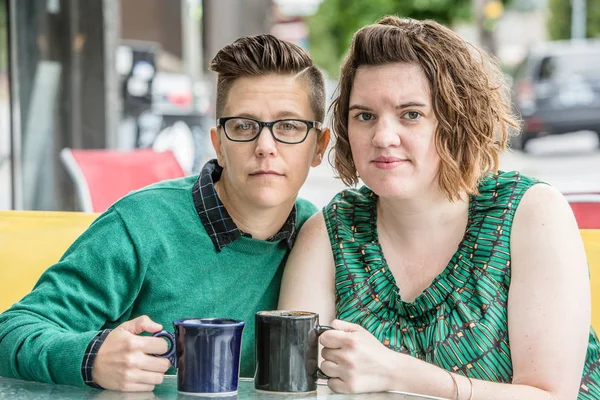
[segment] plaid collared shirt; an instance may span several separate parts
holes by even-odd
[[[218,164],[216,160],[210,160],[203,168],[198,179],[193,186],[192,194],[196,210],[217,251],[221,251],[222,248],[238,239],[241,236],[251,237],[251,235],[240,230],[230,216],[217,194],[214,185],[220,178],[223,170]],[[285,240],[289,248],[291,248],[296,236],[296,207],[294,206],[283,226],[276,234],[266,241],[276,241]]]
[[[211,160],[204,165],[197,180],[193,185],[192,194],[196,210],[217,251],[221,252],[222,248],[233,242],[242,236],[251,237],[251,235],[240,230],[231,217],[216,193],[214,183],[220,179],[223,169],[218,165],[217,160]],[[101,389],[92,379],[92,368],[99,349],[112,329],[105,329],[96,336],[87,347],[82,364],[81,371],[84,382],[90,386]],[[296,208],[295,204],[287,219],[281,229],[267,241],[279,241],[284,240],[290,249],[296,237]]]

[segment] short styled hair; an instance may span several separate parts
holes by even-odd
[[[388,16],[375,23],[362,28],[354,34],[349,51],[342,64],[337,95],[331,106],[333,111],[333,130],[337,140],[334,149],[334,167],[344,184],[351,186],[358,184],[358,176],[354,163],[348,138],[349,99],[357,69],[361,66],[372,66],[398,62],[415,63],[421,66],[430,85],[433,110],[438,121],[435,137],[436,150],[441,159],[438,177],[441,191],[451,200],[458,199],[461,192],[477,194],[480,179],[489,172],[497,172],[500,152],[505,151],[509,132],[512,128],[518,129],[519,123],[512,111],[510,92],[503,75],[494,59],[463,40],[460,36],[449,29],[433,21],[427,20],[402,19],[394,16]]]
[[[292,75],[305,80],[310,89],[309,95],[311,106],[314,112],[315,120],[323,123],[325,115],[325,86],[323,74],[313,63],[312,58],[309,53],[297,45],[281,40],[270,34],[263,34],[254,36],[243,37],[226,46],[219,51],[211,62],[210,69],[218,74],[216,90],[216,114],[217,118],[223,117],[223,112],[229,91],[235,80],[241,77],[260,76],[271,74]]]

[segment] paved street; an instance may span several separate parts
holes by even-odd
[[[594,133],[588,132],[582,132],[561,136],[547,137],[532,141],[528,146],[529,154],[518,152],[509,153],[504,156],[500,167],[506,170],[515,169],[540,179],[551,184],[564,193],[571,192],[600,192],[600,150],[598,144],[598,139]]]
[[[555,137],[547,137],[532,141],[528,145],[529,153],[516,152],[510,152],[504,155],[501,160],[501,170],[518,170],[524,173],[538,178],[551,184],[563,192],[578,192],[593,191],[600,192],[600,152],[596,135],[590,132],[579,132],[572,134]],[[300,192],[300,196],[311,201],[320,208],[326,205],[335,194],[344,188],[343,184],[333,177],[333,173],[328,163],[324,162],[321,166],[312,169],[307,182]]]

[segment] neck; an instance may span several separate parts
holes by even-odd
[[[221,179],[214,184],[217,195],[227,210],[230,216],[240,230],[251,235],[254,239],[265,240],[275,235],[283,226],[293,208],[295,199],[283,204],[273,207],[262,207],[251,203],[246,199],[240,197],[238,192],[231,188],[226,180],[224,175]]]
[[[441,192],[437,191],[428,196],[411,199],[391,199],[379,198],[377,206],[378,217],[377,222],[379,229],[383,230],[388,236],[398,238],[404,243],[411,244],[430,243],[438,236],[445,236],[456,233],[464,232],[468,218],[468,198],[466,194],[454,201],[449,201]]]

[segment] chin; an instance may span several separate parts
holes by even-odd
[[[391,179],[389,180],[380,180],[372,182],[365,182],[366,185],[376,194],[380,197],[384,198],[397,199],[405,199],[410,198],[414,196],[414,188],[411,187],[411,185],[404,184],[397,179]]]
[[[413,196],[410,191],[401,189],[387,189],[380,191],[375,190],[371,189],[381,198],[386,199],[390,199],[403,200],[412,198]]]
[[[249,197],[253,200],[251,200],[256,206],[268,208],[276,207],[295,201],[296,196],[287,196],[280,191],[274,190],[266,190],[264,189],[253,193]]]

